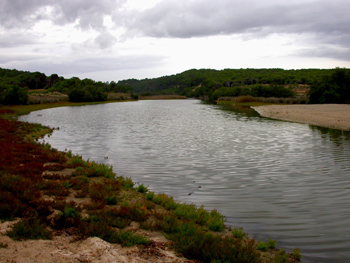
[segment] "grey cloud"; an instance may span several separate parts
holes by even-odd
[[[29,45],[36,44],[38,43],[38,41],[33,35],[24,33],[20,34],[16,33],[8,33],[6,34],[0,34],[0,48],[13,48],[13,47]]]
[[[295,33],[312,32],[327,34],[335,32],[339,32],[339,34],[348,34],[350,31],[348,25],[350,21],[348,14],[350,10],[350,2],[346,0],[337,0],[329,1],[325,0],[285,1],[235,0],[237,1],[225,0],[219,0],[215,1],[207,0],[179,0],[175,1],[172,0],[168,1],[164,1],[140,14],[135,15],[135,19],[127,24],[129,28],[133,33],[154,37],[186,38],[224,34],[232,34],[252,32],[259,33]]]
[[[300,51],[300,52],[296,55],[304,57],[317,58],[323,57],[321,58],[330,58],[339,60],[344,61],[350,61],[350,48],[337,48],[330,46],[315,46],[314,48],[304,49]]]
[[[30,27],[37,22],[41,20],[51,20],[54,24],[63,25],[70,23],[78,22],[78,26],[82,29],[87,29],[91,28],[95,29],[99,29],[103,27],[103,16],[112,14],[116,10],[122,7],[127,0],[55,0],[2,0],[0,3],[0,18],[1,26],[9,29],[12,28],[17,28]]]
[[[113,46],[117,39],[112,35],[108,32],[102,32],[95,38],[94,43],[101,49],[105,49]]]
[[[103,57],[93,58],[95,57],[71,60],[68,58],[61,62],[54,63],[46,57],[38,57],[18,55],[14,56],[10,56],[0,58],[0,65],[7,63],[7,68],[10,67],[28,71],[39,71],[49,75],[56,73],[59,75],[71,75],[76,74],[76,75],[94,72],[116,71],[130,69],[147,69],[160,64],[164,58],[160,56],[139,56]]]
[[[126,2],[123,0],[98,0],[100,1],[92,0],[60,0],[62,1],[57,1],[57,3],[53,5],[54,9],[54,21],[59,24],[73,23],[78,20],[78,24],[82,29],[86,29],[90,28],[99,29],[103,28],[103,16],[112,14],[113,10],[120,8]]]
[[[34,22],[43,18],[39,12],[42,8],[48,5],[54,1],[50,0],[45,1],[39,0],[4,0],[0,2],[0,18],[1,26],[6,28],[25,27],[31,26]]]

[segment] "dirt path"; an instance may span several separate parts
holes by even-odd
[[[350,131],[350,105],[346,104],[318,104],[316,105],[269,105],[265,106],[253,107],[261,116],[268,117],[275,119],[297,122],[302,123],[335,129],[345,130]]]

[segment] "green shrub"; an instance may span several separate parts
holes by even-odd
[[[209,229],[213,231],[220,232],[224,230],[225,229],[224,220],[224,216],[217,212],[217,210],[214,210],[210,212],[210,217],[208,220],[208,225]]]
[[[184,219],[192,220],[196,220],[198,216],[197,210],[194,204],[189,205],[185,204],[178,204],[175,210],[174,211],[174,215],[176,215],[179,219],[183,218]]]
[[[26,88],[22,88],[17,85],[13,85],[9,86],[5,86],[4,89],[0,90],[0,104],[9,105],[24,105],[28,104],[28,92]]]
[[[148,192],[148,188],[142,184],[140,185],[136,188],[136,190],[137,192],[144,193]]]
[[[269,239],[268,243],[267,241],[267,246],[272,249],[274,249],[276,246],[276,240]]]
[[[22,220],[13,225],[12,229],[6,233],[10,237],[15,240],[37,239],[50,239],[52,238],[51,231],[50,233],[47,229],[46,231],[46,225],[41,222],[38,218],[34,217],[31,218]]]
[[[292,258],[299,261],[301,260],[302,256],[300,253],[300,249],[299,248],[295,248],[292,254],[291,255]]]
[[[174,241],[174,247],[187,258],[194,259],[204,262],[247,262],[254,263],[260,262],[258,253],[256,251],[255,246],[255,242],[250,240],[246,242],[242,242],[238,240],[234,240],[227,237],[222,237],[208,233],[204,233],[198,230],[193,233],[189,230],[188,235],[184,235],[181,233],[170,235],[170,239]]]
[[[155,193],[154,195],[154,192],[148,192],[145,197],[146,199],[147,200],[152,201],[154,197]]]
[[[276,240],[273,240],[269,239],[269,241],[265,242],[261,242],[259,241],[257,246],[257,250],[263,251],[267,251],[269,249],[274,249],[276,246]]]
[[[91,218],[85,221],[82,221],[77,232],[81,236],[84,238],[87,237],[99,237],[104,240],[110,243],[117,243],[123,246],[146,245],[150,243],[150,240],[142,236],[136,235],[129,231],[119,231],[113,228],[109,227],[107,223],[103,220],[94,220]]]
[[[105,221],[109,226],[114,227],[121,229],[122,229],[129,225],[132,221],[132,219],[124,217],[121,217],[118,209],[108,209],[108,210],[98,213],[97,215],[99,219]]]
[[[232,234],[234,237],[239,239],[243,239],[246,235],[243,230],[242,228],[235,228],[234,230],[233,228]]]
[[[78,211],[75,211],[77,210],[73,207],[68,207],[64,209],[63,217],[66,218],[78,218],[80,216]]]
[[[120,232],[115,234],[115,235],[112,240],[108,241],[112,243],[118,243],[122,245],[123,246],[145,245],[146,245],[150,243],[150,240],[143,236],[133,234],[132,232],[128,231],[122,231]]]
[[[85,161],[83,160],[81,155],[74,155],[74,157],[73,155],[69,161],[68,160],[68,165],[70,165],[76,167],[80,166],[84,167],[85,165]]]
[[[67,189],[71,188],[72,184],[69,183],[69,181],[64,181],[62,185],[65,186],[63,187]]]
[[[165,194],[158,194],[153,197],[153,202],[164,207],[165,208],[169,210],[175,210],[177,208],[178,204],[177,202],[173,200],[173,197],[170,197]]]
[[[275,259],[275,262],[278,263],[283,263],[287,261],[287,254],[284,249],[281,249],[278,253]]]
[[[320,80],[315,81],[311,86],[309,94],[309,103],[313,104],[318,103],[324,104],[327,103],[337,103],[350,104],[350,70],[343,68],[336,68],[330,76],[325,76]]]
[[[123,188],[126,189],[132,189],[134,187],[134,183],[131,178],[129,178],[119,177],[119,180],[121,180]]]
[[[264,251],[265,253],[268,249],[268,246],[266,242],[261,242],[259,241],[257,246],[257,250]]]
[[[112,179],[116,177],[116,175],[113,171],[113,167],[112,165],[102,164],[98,164],[94,162],[92,162],[88,164],[90,169],[91,169],[92,173],[90,176],[91,177],[103,177],[107,178]]]
[[[117,198],[114,194],[106,198],[106,201],[108,205],[115,205],[118,203],[118,199]]]

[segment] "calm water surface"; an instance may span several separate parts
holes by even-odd
[[[196,100],[182,100],[180,101],[144,101],[49,109],[23,116],[21,120],[40,123],[54,127],[60,127],[46,141],[59,150],[69,149],[91,160],[111,164],[118,175],[132,177],[134,181],[148,185],[150,189],[156,192],[163,192],[175,197],[179,201],[204,205],[208,209],[217,209],[227,217],[227,225],[234,227],[241,227],[259,240],[276,239],[278,246],[290,251],[296,247],[300,247],[304,262],[350,262],[350,134],[338,131],[313,127],[306,125],[272,120],[243,112],[222,110],[217,106],[204,104]]]

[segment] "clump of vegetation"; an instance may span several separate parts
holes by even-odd
[[[30,218],[22,220],[15,224],[13,226],[11,230],[7,232],[7,235],[11,237],[12,239],[16,240],[37,239],[51,239],[52,237],[52,233],[47,230],[46,229],[46,225],[41,222],[41,220],[36,217],[30,217]]]
[[[270,249],[274,249],[276,246],[276,240],[272,240],[270,238],[268,242],[258,242],[257,246],[257,250],[264,251],[268,251]]]
[[[300,249],[299,248],[295,248],[292,254],[291,255],[292,258],[298,261],[300,261],[302,257],[300,253]]]
[[[88,161],[87,162],[83,161],[81,156],[77,155],[76,155],[72,157],[68,163],[71,167],[76,167],[76,169],[73,175],[74,176],[96,177],[105,177],[110,179],[116,177],[116,175],[113,171],[113,165],[99,164],[93,161],[92,162]]]
[[[143,236],[136,235],[129,231],[119,231],[109,226],[104,222],[93,218],[82,220],[78,228],[78,232],[82,238],[91,237],[99,237],[104,240],[111,243],[117,243],[123,246],[146,245],[150,243],[150,240]]]
[[[323,104],[326,103],[335,103],[350,104],[350,71],[347,69],[336,68],[330,76],[325,76],[321,79],[313,83],[310,90],[309,95],[309,103]]]
[[[140,184],[136,189],[137,192],[144,193],[148,192],[148,188],[142,184]]]
[[[235,238],[239,239],[243,239],[246,235],[243,230],[242,228],[235,228],[234,230],[233,228],[232,234]]]

